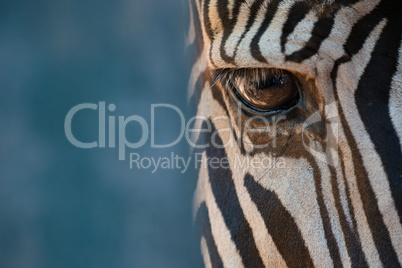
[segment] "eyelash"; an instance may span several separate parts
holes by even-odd
[[[237,69],[218,69],[212,72],[212,83],[215,84],[220,83],[227,88],[230,88],[230,83],[235,84],[235,77],[242,77],[246,81],[252,80],[258,84],[267,79],[276,75],[283,76],[283,70],[270,68],[271,69],[248,68],[241,68]]]

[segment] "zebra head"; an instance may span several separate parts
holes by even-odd
[[[399,267],[402,263],[402,153],[402,92],[401,5],[395,1],[365,0],[359,1],[235,0],[190,0],[190,26],[186,43],[198,53],[192,69],[189,85],[190,104],[197,109],[195,151],[201,162],[194,202],[194,218],[201,228],[201,249],[206,267],[307,267],[374,266]]]

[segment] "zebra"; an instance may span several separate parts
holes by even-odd
[[[189,103],[197,115],[193,123],[193,153],[200,155],[203,164],[199,168],[193,203],[194,220],[200,231],[200,250],[206,267],[402,267],[402,86],[401,5],[398,1],[384,0],[189,0],[189,27],[185,44],[196,56],[191,71],[188,88]]]

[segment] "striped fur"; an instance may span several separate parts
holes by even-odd
[[[228,167],[213,168],[209,165],[201,165],[194,201],[194,217],[201,231],[200,245],[206,267],[402,267],[402,85],[401,6],[398,1],[384,0],[339,1],[255,0],[190,0],[190,25],[187,44],[197,55],[191,74],[188,91],[190,106],[195,107],[197,115],[207,117],[208,121],[197,120],[194,124],[200,129],[212,125],[211,132],[201,132],[193,138],[200,144],[211,144],[207,148],[195,150],[202,155],[204,163],[213,157],[230,159]],[[277,123],[276,132],[260,134],[247,133],[245,123],[248,118],[233,102],[224,86],[213,81],[213,71],[227,68],[275,68],[289,70],[300,79],[304,92],[303,103],[284,116],[274,116],[273,121]],[[235,161],[255,161],[271,157],[273,165],[268,168],[239,167]],[[303,129],[303,125],[315,115],[320,116],[314,127]],[[314,150],[306,149],[306,136],[309,141]],[[262,150],[256,145],[267,145]]]

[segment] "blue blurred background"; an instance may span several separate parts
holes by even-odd
[[[128,161],[119,161],[117,149],[78,149],[67,141],[64,131],[64,119],[69,110],[77,104],[106,102],[116,104],[117,110],[111,115],[122,116],[140,115],[150,122],[151,104],[168,103],[186,110],[186,91],[189,69],[184,51],[184,37],[187,26],[185,1],[142,0],[79,0],[45,1],[1,0],[0,5],[0,252],[0,267],[200,267],[199,256],[192,228],[191,202],[196,177],[194,171],[181,174],[181,170],[159,170],[154,174],[149,170],[130,169]],[[97,140],[98,120],[96,111],[81,112],[73,124],[73,134],[82,141]],[[156,138],[158,142],[173,141],[179,132],[180,120],[175,112],[167,112],[156,116]],[[173,147],[164,149],[152,149],[149,142],[144,147],[130,151],[146,156],[170,156],[171,152],[185,157],[188,153],[187,145],[184,141]],[[138,140],[140,130],[134,123],[126,133],[129,140]]]

